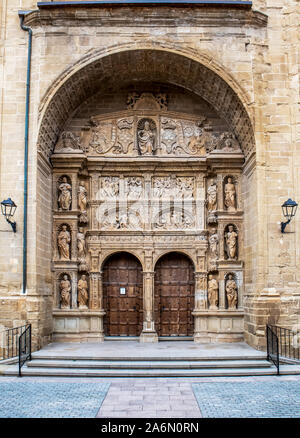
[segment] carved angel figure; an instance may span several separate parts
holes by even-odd
[[[228,279],[226,283],[226,294],[228,306],[229,309],[234,309],[237,307],[238,295],[237,290],[237,286],[235,281],[233,278],[232,274],[229,274]]]
[[[72,198],[71,193],[72,188],[70,184],[68,182],[66,177],[63,177],[62,183],[59,186],[60,194],[58,199],[59,209],[60,210],[69,210],[71,205]]]
[[[68,309],[70,308],[71,288],[71,284],[69,280],[67,275],[64,275],[62,280],[60,282],[60,290],[61,308],[64,309]]]
[[[70,258],[70,245],[71,237],[66,225],[62,225],[62,229],[58,235],[58,248],[61,260],[69,260]]]

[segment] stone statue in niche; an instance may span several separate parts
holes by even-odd
[[[238,289],[235,281],[232,274],[229,274],[228,277],[225,288],[227,301],[228,305],[228,309],[236,309],[238,300]]]
[[[148,119],[143,119],[139,121],[137,131],[137,138],[138,150],[141,155],[154,155],[156,148],[156,131],[155,124],[152,120]]]
[[[210,252],[213,259],[217,259],[218,257],[218,249],[219,237],[217,233],[217,229],[215,228],[214,227],[211,231],[211,233],[209,238],[209,242]]]
[[[86,209],[87,203],[87,192],[85,184],[82,180],[79,184],[78,193],[78,205],[80,212],[79,222],[86,223],[88,222],[87,217],[87,213]]]
[[[212,274],[209,274],[208,289],[208,297],[209,309],[213,309],[214,310],[218,309],[218,299],[219,301],[218,292],[219,289],[218,282],[216,279],[214,279]]]
[[[70,210],[71,203],[72,199],[72,195],[71,194],[72,188],[68,181],[66,177],[63,177],[62,181],[59,185],[59,189],[60,193],[58,200],[59,210]]]
[[[228,231],[225,235],[226,246],[226,250],[228,259],[233,260],[237,259],[237,245],[238,235],[235,231],[233,225],[229,225],[228,230]]]
[[[77,253],[79,265],[79,271],[86,271],[88,268],[86,262],[86,253],[85,240],[84,229],[80,227],[77,234],[77,245],[78,253]]]
[[[82,275],[78,282],[78,288],[77,286],[78,294],[78,303],[79,309],[87,309],[88,307],[88,284],[86,279],[86,275]]]
[[[215,182],[213,181],[212,180],[208,188],[207,189],[207,207],[208,211],[215,211],[217,208],[217,186]]]
[[[70,243],[71,239],[70,234],[67,228],[67,225],[63,225],[61,230],[58,235],[58,247],[60,258],[60,260],[70,260]]]
[[[227,210],[228,211],[233,212],[231,211],[236,211],[236,191],[235,186],[232,181],[232,179],[233,178],[229,177],[226,184],[225,183],[224,192],[224,203]]]
[[[71,283],[69,280],[68,275],[64,275],[62,280],[60,282],[60,286],[59,284],[60,290],[60,297],[61,309],[70,309],[71,293]]]

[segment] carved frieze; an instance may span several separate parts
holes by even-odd
[[[203,157],[212,152],[233,153],[241,152],[240,146],[232,132],[213,133],[210,123],[205,116],[193,117],[189,119],[178,114],[169,114],[161,111],[160,105],[153,99],[157,108],[148,107],[147,115],[136,112],[138,100],[133,96],[130,101],[130,108],[134,109],[122,114],[107,118],[96,116],[91,117],[89,124],[82,132],[82,142],[88,155],[129,156],[162,156],[166,157],[179,156],[192,156]],[[148,110],[153,108],[153,112]]]

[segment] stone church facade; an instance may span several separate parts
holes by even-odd
[[[87,2],[83,1],[35,2],[31,0],[3,0],[0,7],[1,37],[1,120],[1,200],[11,197],[18,206],[16,213],[17,232],[13,233],[3,216],[1,220],[0,289],[0,329],[8,328],[28,322],[32,323],[34,347],[39,348],[51,341],[101,341],[110,336],[133,336],[145,343],[177,336],[197,342],[234,342],[243,340],[258,349],[265,349],[265,326],[269,323],[295,329],[300,322],[299,252],[300,219],[296,216],[283,234],[280,229],[282,218],[281,204],[289,198],[300,200],[299,103],[299,2],[295,0],[267,0],[182,3]],[[28,117],[28,223],[24,222],[24,137]],[[26,111],[26,73],[31,67],[29,111]],[[28,57],[28,46],[31,42],[33,51]]]

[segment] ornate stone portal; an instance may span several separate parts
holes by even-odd
[[[144,276],[143,289],[143,329],[139,338],[144,342],[155,342],[157,338],[154,316],[154,286],[155,266],[160,257],[169,252],[180,252],[190,258],[194,266],[195,295],[193,308],[194,340],[199,342],[224,341],[238,341],[243,339],[243,213],[241,209],[241,167],[245,158],[232,132],[215,132],[205,114],[198,116],[168,111],[168,96],[164,94],[134,93],[128,96],[127,111],[105,115],[93,115],[80,132],[63,131],[52,156],[54,169],[53,194],[56,199],[53,219],[54,245],[53,263],[54,277],[54,319],[55,323],[54,338],[65,340],[104,340],[103,321],[107,310],[103,306],[102,271],[106,260],[116,252],[128,252],[136,256],[141,264]],[[120,295],[128,293],[120,288]]]

